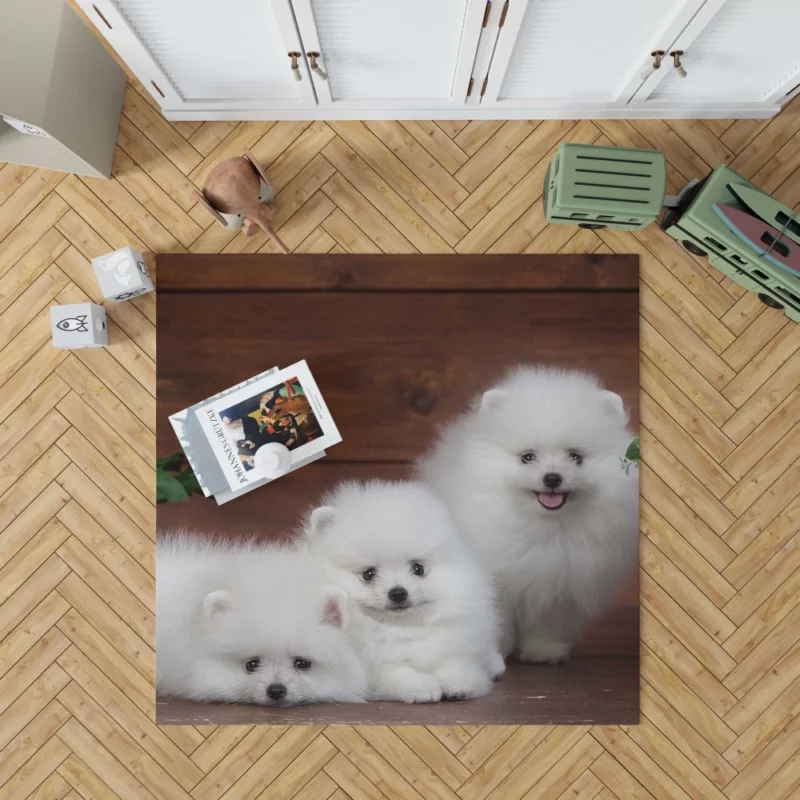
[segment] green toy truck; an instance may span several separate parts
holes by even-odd
[[[748,290],[755,291],[764,304],[777,309],[784,309],[787,316],[796,322],[800,322],[800,277],[776,266],[760,256],[728,227],[713,210],[714,204],[722,204],[745,210],[735,195],[727,188],[730,183],[758,188],[728,167],[722,166],[712,171],[707,177],[682,196],[676,208],[668,208],[660,224],[661,229],[678,241],[690,252],[698,256],[708,256],[711,264]]]
[[[665,155],[659,151],[640,150],[564,143],[549,166],[544,185],[544,202],[548,221],[557,224],[575,224],[583,228],[599,228],[608,227],[621,230],[640,230],[656,220],[663,206],[667,179]]]
[[[666,196],[666,158],[658,151],[571,144],[562,144],[549,166],[545,179],[543,201],[548,222],[555,224],[572,224],[591,229],[609,228],[637,231],[656,221],[665,204],[667,208],[660,222],[660,228],[696,256],[709,258],[710,263],[741,286],[753,292],[768,306],[783,310],[790,319],[800,323],[800,272],[777,264],[774,258],[765,257],[723,220],[720,210],[731,209],[752,213],[728,187],[748,187],[758,192],[762,202],[770,197],[727,166],[718,167],[701,181],[691,181],[678,196]],[[800,221],[800,217],[770,198],[771,205],[782,209],[788,223],[774,231],[774,236],[796,249],[800,242],[795,227]]]

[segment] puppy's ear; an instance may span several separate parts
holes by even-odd
[[[333,586],[329,586],[325,588],[326,597],[323,608],[323,623],[339,629],[346,630],[348,626],[347,603],[348,598],[347,594],[343,589]]]
[[[498,410],[502,405],[507,395],[506,391],[499,389],[490,389],[483,394],[480,403],[480,409],[483,411],[488,411],[492,412]]]
[[[328,506],[324,506],[313,509],[308,521],[308,534],[309,538],[316,538],[328,528],[332,525],[336,517],[336,512],[335,508]]]
[[[621,397],[616,393],[609,391],[601,391],[601,403],[603,410],[623,424],[627,422],[628,417]]]
[[[209,593],[203,600],[203,615],[205,619],[212,619],[227,614],[231,611],[233,606],[231,593],[225,590],[220,590]]]

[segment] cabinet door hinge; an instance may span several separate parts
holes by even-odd
[[[488,74],[487,76],[483,82],[480,94],[481,97],[483,97],[486,91],[488,83]]]
[[[491,0],[487,0],[485,11],[482,23],[482,28],[486,28],[492,5]]]
[[[505,22],[509,6],[509,0],[506,0],[502,10],[501,15],[498,26],[500,28],[502,28]]]
[[[474,78],[470,78],[466,95],[468,97],[471,95],[474,83]]]

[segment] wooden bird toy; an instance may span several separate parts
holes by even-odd
[[[259,227],[273,240],[283,254],[290,252],[269,223],[275,212],[270,203],[275,193],[264,171],[249,151],[245,151],[243,156],[229,158],[219,163],[208,175],[199,198],[214,217],[227,229],[242,228],[246,236],[252,236]]]

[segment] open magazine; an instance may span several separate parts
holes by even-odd
[[[289,472],[326,455],[324,450],[342,439],[306,362],[301,361],[283,369],[273,368],[171,416],[170,421],[206,496],[213,496],[220,504],[271,481],[259,467],[258,450],[265,445],[280,445],[288,450]]]

